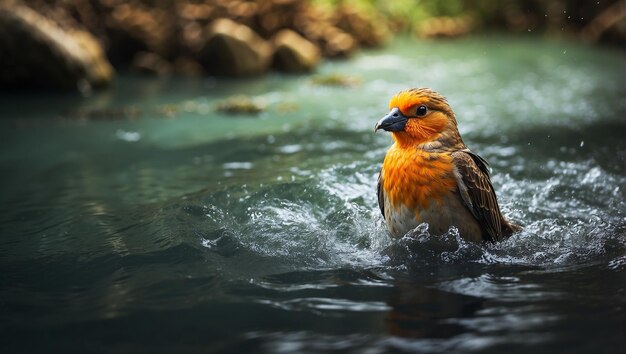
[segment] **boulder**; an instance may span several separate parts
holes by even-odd
[[[174,72],[178,75],[193,77],[200,76],[204,74],[204,70],[202,66],[194,59],[190,57],[186,56],[180,56],[174,60],[173,67],[174,65]]]
[[[323,32],[322,42],[324,55],[328,57],[347,57],[353,54],[358,47],[358,43],[352,36],[336,27],[331,26],[325,29]]]
[[[334,23],[342,30],[349,34],[361,45],[367,47],[374,47],[383,45],[389,36],[386,20],[382,17],[369,14],[352,6],[343,5],[338,8],[335,16]]]
[[[256,75],[266,72],[270,64],[272,56],[271,46],[249,27],[237,23],[231,20],[222,18],[214,21],[208,25],[205,31],[205,41],[198,55],[199,61],[209,74],[219,75],[240,76]]]
[[[177,54],[179,42],[177,34],[176,18],[172,12],[157,6],[147,6],[135,1],[128,1],[112,7],[110,14],[105,19],[106,32],[109,38],[108,45],[108,54],[114,65],[123,66],[132,61],[137,53],[144,51],[154,53],[162,58],[168,59]]]
[[[133,70],[140,73],[149,74],[154,74],[160,76],[166,76],[172,74],[172,65],[157,54],[149,52],[139,52],[135,54],[132,64]]]
[[[358,43],[353,36],[341,29],[335,26],[335,14],[323,7],[308,6],[294,16],[294,27],[296,31],[303,34],[305,38],[318,45],[321,49],[323,57],[347,57],[353,54],[358,47]]]
[[[26,6],[11,1],[0,4],[0,83],[2,87],[38,87],[89,90],[93,87],[105,86],[111,82],[114,72],[99,43],[91,34],[78,28],[67,29]]]
[[[291,30],[285,29],[277,33],[273,38],[274,52],[274,67],[279,70],[293,73],[311,71],[318,65],[320,58],[320,51],[317,46],[295,32]]]
[[[423,21],[421,25],[416,28],[416,36],[423,38],[457,38],[468,34],[474,27],[474,21],[472,17],[467,15],[465,16],[449,17],[447,16],[430,18]]]

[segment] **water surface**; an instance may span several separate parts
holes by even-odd
[[[311,85],[311,77],[274,75],[246,80],[120,77],[114,89],[86,97],[64,94],[3,94],[0,98],[0,346],[1,352],[100,352],[409,353],[468,352],[491,353],[623,353],[626,349],[626,134],[626,63],[623,51],[567,43],[494,36],[449,42],[396,41],[384,50],[362,52],[354,60],[325,62],[318,73],[340,73],[361,78],[361,86],[341,88]],[[493,182],[505,215],[524,226],[524,231],[499,244],[472,244],[461,241],[453,230],[444,236],[430,235],[421,227],[397,242],[388,239],[375,198],[376,177],[391,137],[372,133],[374,123],[386,113],[388,98],[399,90],[416,86],[429,86],[449,97],[466,144],[491,163]],[[235,116],[212,111],[215,100],[242,93],[263,101],[269,108],[258,116]]]

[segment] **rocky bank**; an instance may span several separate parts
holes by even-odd
[[[272,69],[292,73],[308,72],[315,68],[322,57],[347,57],[363,46],[371,47],[383,44],[389,35],[384,21],[373,14],[346,7],[340,7],[332,10],[314,6],[304,0],[262,0],[256,1],[222,0],[189,1],[169,0],[160,1],[136,0],[127,1],[109,0],[33,0],[26,2],[11,0],[0,3],[0,82],[3,88],[21,87],[76,88],[83,90],[109,84],[113,76],[113,68],[155,74],[247,76],[262,74]]]

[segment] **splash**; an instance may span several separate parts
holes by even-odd
[[[540,267],[563,267],[599,263],[610,263],[619,268],[626,250],[626,224],[619,211],[607,209],[608,205],[624,206],[615,190],[623,180],[596,166],[586,170],[588,163],[565,163],[554,171],[555,175],[543,183],[530,179],[520,182],[507,175],[497,175],[494,179],[496,186],[505,194],[519,197],[514,201],[503,200],[502,205],[505,213],[524,224],[524,230],[497,244],[468,242],[460,238],[457,230],[453,228],[443,235],[431,235],[425,223],[398,240],[392,240],[388,236],[374,199],[373,182],[376,171],[366,162],[334,165],[319,171],[309,170],[299,175],[294,182],[277,183],[257,187],[234,188],[225,194],[208,198],[212,212],[208,214],[221,237],[232,238],[242,247],[253,253],[289,263],[293,269],[324,269],[348,267],[366,268],[377,267],[400,268],[450,264],[467,264],[527,266]],[[601,193],[613,196],[600,203],[586,198],[589,192]],[[210,249],[219,248],[219,239],[202,239],[203,244]],[[579,179],[581,183],[573,184],[571,179]]]

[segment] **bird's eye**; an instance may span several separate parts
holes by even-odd
[[[426,114],[428,110],[426,106],[425,105],[421,105],[416,108],[416,116],[422,116],[426,115]]]

